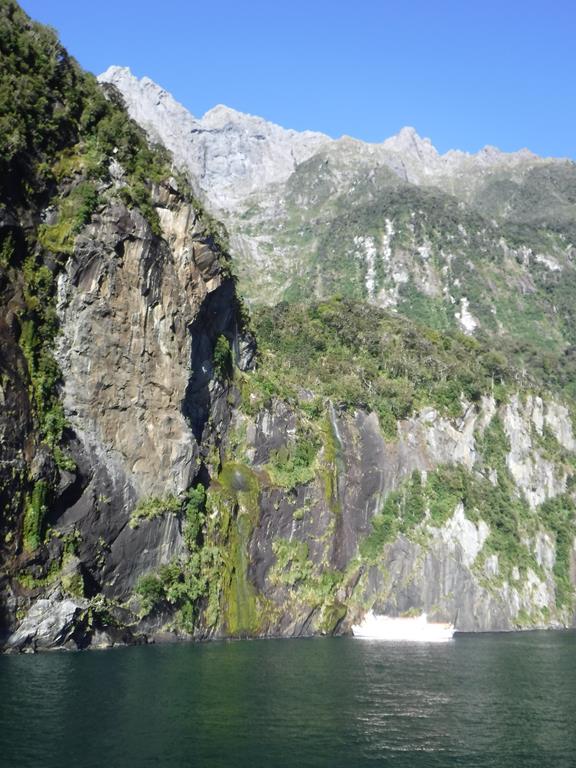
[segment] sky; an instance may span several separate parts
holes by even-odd
[[[68,51],[87,69],[98,74],[112,64],[127,66],[139,77],[147,75],[169,91],[197,117],[218,103],[268,119],[287,128],[318,130],[337,138],[344,134],[379,143],[409,124],[443,152],[453,147],[473,152],[488,144],[510,151],[526,147],[541,155],[576,158],[576,3],[572,0],[498,0],[201,0],[97,0],[20,0],[25,11],[34,18],[57,29]]]

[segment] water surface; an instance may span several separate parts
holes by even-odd
[[[460,636],[452,643],[431,645],[380,643],[348,638],[225,642],[197,645],[155,646],[89,652],[0,657],[0,766],[8,768],[193,768],[278,768],[391,766],[409,768],[444,766],[527,768],[576,766],[576,632]]]

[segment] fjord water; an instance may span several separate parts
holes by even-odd
[[[102,768],[165,768],[331,767],[394,766],[400,768],[445,766],[529,768],[576,766],[576,632],[462,636],[447,644],[402,644],[339,639],[240,641],[195,645],[153,646],[95,652],[0,657],[0,766],[10,768]]]

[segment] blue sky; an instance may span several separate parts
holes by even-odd
[[[421,135],[430,137],[440,151],[458,147],[472,152],[489,143],[508,151],[526,146],[541,155],[576,157],[576,3],[563,0],[536,1],[450,0],[331,0],[163,0],[99,0],[95,3],[69,0],[22,0],[21,5],[32,17],[56,28],[68,49],[84,67],[98,74],[112,64],[128,65],[137,76],[150,75],[198,117],[218,102],[266,118],[289,128],[319,130],[336,137],[345,134],[377,142],[412,124]]]

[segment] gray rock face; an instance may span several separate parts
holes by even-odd
[[[540,504],[565,492],[568,476],[564,470],[557,467],[553,461],[545,457],[535,444],[537,438],[543,436],[544,427],[548,428],[560,445],[571,452],[576,448],[570,427],[570,418],[566,408],[556,403],[545,404],[540,397],[529,396],[524,403],[517,397],[513,397],[504,412],[504,426],[511,442],[511,450],[508,456],[507,465],[516,483],[533,509]]]
[[[59,282],[59,309],[62,331],[59,340],[58,358],[65,377],[64,402],[67,414],[86,451],[109,466],[111,479],[128,502],[131,493],[139,496],[157,496],[184,491],[194,474],[198,448],[181,408],[189,378],[192,341],[188,330],[207,295],[221,286],[221,277],[210,272],[215,256],[202,271],[194,256],[204,247],[200,232],[194,230],[194,210],[177,203],[177,198],[164,188],[160,193],[164,241],[154,237],[141,215],[116,205],[104,210],[83,235]]]
[[[151,138],[163,144],[173,153],[176,163],[190,172],[192,181],[214,209],[225,210],[234,208],[248,195],[271,183],[285,181],[294,170],[297,164],[305,160],[330,139],[319,133],[287,130],[254,116],[243,114],[222,105],[216,106],[199,119],[193,116],[168,93],[148,78],[137,79],[125,68],[112,66],[99,77],[99,81],[113,84],[122,93],[131,116],[147,130]]]
[[[93,584],[114,600],[127,600],[141,575],[152,572],[184,554],[181,522],[175,514],[164,514],[133,527],[128,520],[137,501],[181,496],[197,475],[202,461],[200,446],[207,418],[218,409],[218,397],[208,389],[213,374],[212,354],[216,338],[224,332],[246,351],[250,340],[237,337],[233,282],[222,274],[222,261],[191,204],[183,202],[174,190],[164,186],[155,191],[163,238],[156,237],[140,214],[117,204],[105,208],[78,240],[74,254],[60,278],[58,308],[61,324],[58,357],[65,381],[64,406],[77,440],[76,453],[80,466],[79,478],[62,505],[64,509],[53,524],[64,535],[76,530],[81,538],[78,547]]]
[[[454,622],[460,632],[507,630],[522,627],[554,627],[573,624],[573,614],[556,605],[555,554],[554,537],[542,527],[524,543],[534,563],[521,575],[516,567],[508,576],[497,554],[490,554],[491,527],[484,519],[472,519],[475,511],[455,502],[447,521],[435,524],[428,515],[408,534],[401,534],[381,547],[378,557],[363,557],[362,543],[372,531],[372,523],[386,498],[416,472],[424,481],[437,467],[458,465],[479,476],[482,465],[476,445],[497,413],[502,420],[517,400],[499,410],[492,398],[485,398],[480,408],[465,407],[459,421],[445,420],[429,409],[398,425],[398,439],[390,442],[382,437],[376,416],[359,411],[354,414],[332,412],[331,422],[337,453],[331,464],[325,464],[320,451],[315,481],[287,492],[263,486],[260,501],[260,515],[248,548],[250,581],[268,602],[262,629],[263,634],[306,635],[324,631],[345,632],[370,609],[393,616],[426,611],[433,620]],[[247,453],[257,471],[264,472],[272,454],[290,443],[296,429],[293,414],[279,403],[242,430],[247,436]],[[510,443],[509,462],[533,418],[534,401],[529,401],[516,422],[507,424]],[[320,584],[328,572],[339,582],[336,590],[328,596]],[[545,471],[535,445],[527,452],[537,471]],[[556,413],[560,404],[538,402],[542,413]],[[550,499],[565,492],[563,482],[548,489]],[[568,444],[573,438],[571,427],[562,419]],[[517,477],[517,497],[523,496],[522,477]]]
[[[102,580],[105,594],[115,599],[126,599],[130,594],[143,574],[154,573],[161,567],[184,555],[186,550],[183,542],[181,521],[175,514],[167,514],[143,523],[135,529],[125,525],[117,536],[109,545],[109,550],[105,565],[102,571]]]
[[[138,623],[137,609],[130,602],[140,578],[186,555],[181,512],[185,492],[201,472],[205,456],[225,432],[230,410],[227,385],[215,381],[213,355],[217,337],[225,336],[239,367],[247,371],[254,363],[254,340],[240,330],[239,309],[225,257],[197,210],[178,193],[172,181],[152,190],[161,230],[157,235],[137,209],[130,210],[113,197],[103,204],[76,240],[74,251],[59,274],[57,309],[61,329],[55,354],[62,372],[62,394],[67,423],[67,451],[75,466],[60,471],[60,481],[46,518],[53,534],[49,542],[29,553],[16,550],[18,538],[14,536],[13,578],[3,576],[2,629],[9,648],[30,650],[85,645],[96,632],[96,643],[134,642],[134,634],[121,628]],[[32,428],[23,380],[17,390],[4,378],[3,401],[12,409],[20,396],[21,417],[12,456],[2,455],[27,472],[25,452]],[[157,513],[134,522],[131,516],[138,502],[151,504]],[[42,464],[42,447],[38,445],[33,465],[42,479],[56,468]],[[171,617],[160,613],[144,627],[151,635]],[[104,627],[93,616],[108,616]]]
[[[68,598],[63,597],[57,589],[46,598],[37,600],[31,608],[15,633],[11,635],[6,646],[10,650],[26,651],[47,650],[57,648],[77,649],[82,644],[83,636],[80,619],[84,610],[88,607],[88,601]]]

